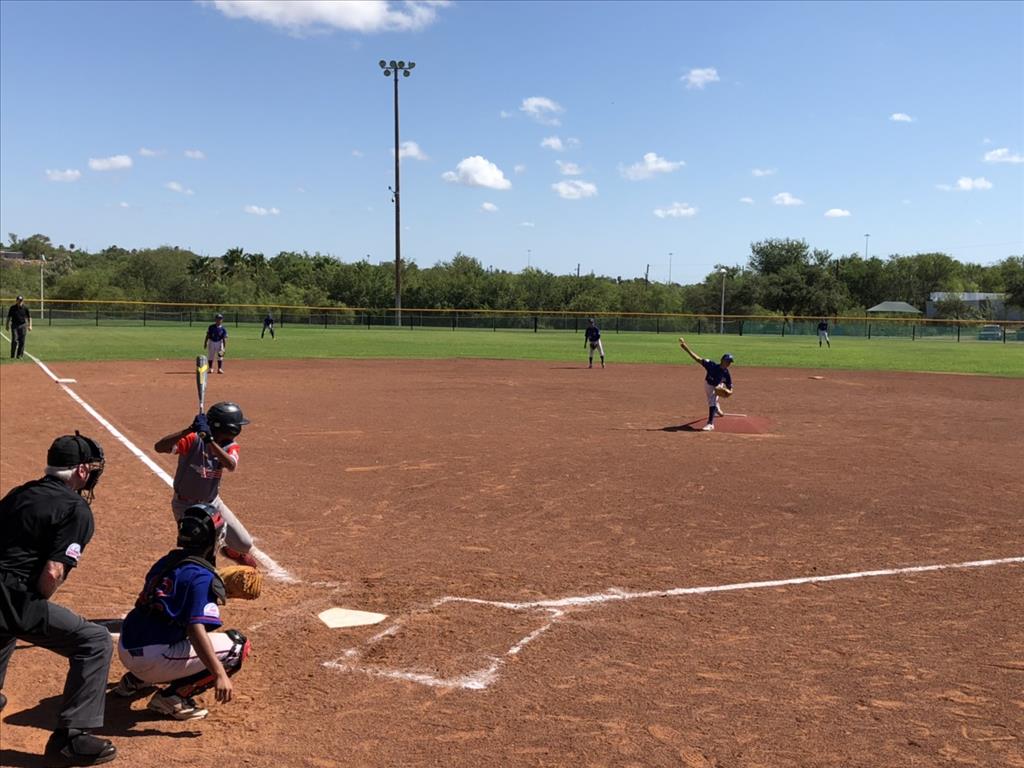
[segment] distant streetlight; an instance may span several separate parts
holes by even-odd
[[[40,255],[41,260],[40,265],[40,321],[45,317],[44,298],[44,276],[45,254]]]
[[[668,282],[670,285],[672,282],[671,274],[672,272],[672,261],[673,253],[669,252],[668,256],[669,256]]]
[[[531,266],[532,251],[531,249],[527,249],[528,253],[528,268],[532,267]]]
[[[870,236],[870,234],[865,234],[865,260],[869,259],[868,258],[868,244]]]
[[[718,270],[722,276],[721,304],[720,317],[720,334],[724,334],[724,318],[725,296],[725,283],[727,272],[727,270],[723,267]]]
[[[380,60],[379,65],[385,77],[393,77],[394,89],[394,157],[395,183],[392,190],[395,207],[395,295],[396,325],[401,325],[401,259],[400,236],[400,168],[398,75],[401,70],[403,77],[408,77],[415,66],[414,62]]]

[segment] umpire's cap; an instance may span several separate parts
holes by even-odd
[[[722,362],[730,362],[730,363],[734,361],[734,358],[732,354],[728,353],[727,353],[722,356],[721,361]]]
[[[58,437],[51,445],[47,454],[47,464],[52,467],[59,468],[77,467],[82,464],[102,463],[104,459],[104,454],[100,445],[92,439],[82,436],[76,430],[75,434]]]

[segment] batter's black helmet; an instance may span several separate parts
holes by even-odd
[[[207,418],[212,429],[218,431],[226,432],[233,436],[237,436],[241,432],[241,427],[251,423],[245,418],[241,409],[235,402],[220,402],[212,406],[207,413]]]
[[[221,514],[217,508],[208,504],[195,504],[185,510],[178,524],[177,546],[189,551],[207,553],[216,548],[224,529],[225,523]]]

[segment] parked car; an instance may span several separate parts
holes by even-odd
[[[986,340],[1003,341],[1003,329],[998,325],[983,325],[978,333],[978,340]]]

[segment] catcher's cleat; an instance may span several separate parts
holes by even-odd
[[[154,686],[142,680],[130,672],[126,672],[122,677],[118,684],[112,689],[113,693],[122,697],[130,697],[145,691],[154,687]]]
[[[713,423],[709,423],[702,427],[700,431],[714,431],[715,429],[714,425]]]
[[[178,720],[202,719],[208,715],[208,710],[201,708],[192,698],[183,698],[174,694],[165,695],[161,693],[156,693],[147,706],[149,710],[170,716]]]
[[[259,568],[259,563],[251,553],[247,552],[241,552],[225,546],[221,550],[221,554],[225,557],[234,561],[242,565],[249,566],[255,568]]]

